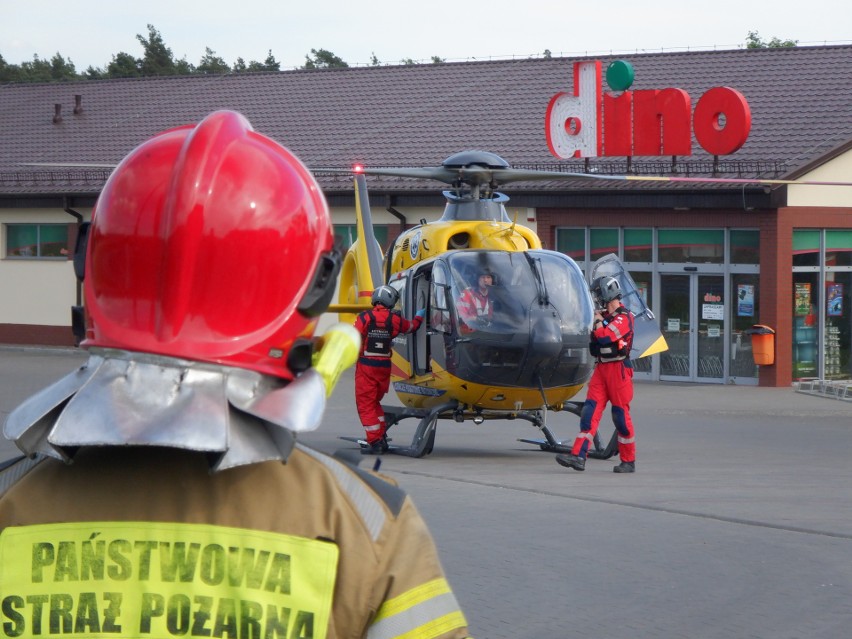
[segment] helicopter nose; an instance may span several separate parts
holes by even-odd
[[[555,357],[559,355],[563,346],[562,331],[560,319],[554,315],[539,317],[532,326],[529,339],[530,351],[541,357]]]

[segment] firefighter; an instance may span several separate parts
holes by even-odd
[[[633,397],[633,371],[629,358],[634,332],[634,315],[621,303],[622,293],[617,278],[606,276],[595,279],[590,289],[601,311],[596,311],[590,343],[590,353],[598,359],[587,389],[587,398],[581,411],[580,432],[574,442],[571,454],[558,454],[555,459],[560,465],[580,471],[584,470],[587,453],[597,431],[602,414],[608,402],[612,404],[611,413],[618,435],[618,451],[621,462],[612,469],[617,473],[635,473],[635,445],[634,428],[630,414],[629,405]]]
[[[425,316],[425,309],[419,310],[411,321],[407,320],[397,311],[393,310],[399,299],[399,292],[391,286],[383,285],[374,290],[371,297],[372,309],[360,312],[353,325],[363,338],[361,352],[356,365],[355,382],[355,396],[358,413],[365,432],[367,445],[361,449],[364,454],[382,454],[388,450],[385,415],[380,402],[390,388],[392,341],[398,334],[415,332],[420,328]]]
[[[241,114],[218,110],[198,124],[165,131],[134,149],[114,170],[95,205],[85,256],[86,364],[25,402],[8,416],[4,432],[27,454],[0,471],[0,555],[3,559],[3,627],[8,635],[66,634],[121,637],[423,637],[465,638],[467,625],[442,571],[432,539],[410,499],[387,480],[297,443],[297,433],[316,428],[348,350],[354,362],[360,337],[347,325],[317,340],[312,337],[318,318],[333,294],[339,257],[334,250],[330,215],[318,184],[297,158],[274,141],[255,132]]]

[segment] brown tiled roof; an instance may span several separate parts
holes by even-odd
[[[0,85],[0,195],[98,192],[109,170],[35,167],[33,163],[116,163],[142,140],[168,127],[194,122],[215,109],[234,109],[246,115],[256,129],[290,148],[310,167],[347,167],[357,161],[373,166],[435,166],[452,153],[469,148],[497,152],[513,165],[557,165],[548,150],[544,130],[545,112],[551,95],[572,89],[572,57],[401,66],[386,66],[270,73]],[[845,78],[852,66],[852,45],[621,55],[635,67],[634,89],[683,88],[695,102],[709,87],[728,86],[741,90],[750,104],[753,119],[750,137],[741,150],[726,159],[738,162],[768,162],[761,173],[770,177],[792,172],[852,139],[852,88]],[[436,187],[407,180],[386,181],[388,188],[422,190]],[[349,179],[322,178],[326,192],[350,190]],[[694,144],[692,162],[713,160],[704,150]],[[53,124],[54,104],[62,104],[62,122]],[[73,114],[76,94],[82,95],[82,114]],[[613,58],[600,58],[605,67]]]

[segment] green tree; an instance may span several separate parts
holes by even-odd
[[[20,66],[20,80],[26,82],[48,82],[52,80],[52,67],[50,62],[41,59],[38,54],[34,54],[32,61],[25,61]]]
[[[410,66],[414,65],[417,63],[411,58],[406,58],[401,61],[403,65]]]
[[[376,56],[374,52],[372,52],[371,55],[371,66],[380,66],[381,62],[379,60]]]
[[[186,60],[185,57],[175,62],[175,68],[178,75],[190,75],[196,73],[196,67]]]
[[[438,56],[432,56],[431,61],[432,64],[440,64],[445,62],[446,60],[441,58]]]
[[[71,80],[78,79],[78,77],[75,66],[70,59],[66,60],[58,51],[50,60],[50,69],[51,79],[56,80]]]
[[[141,65],[141,61],[126,52],[120,52],[114,55],[111,62],[106,66],[105,77],[110,78],[123,78],[140,77],[142,74]]]
[[[274,57],[270,49],[264,62],[250,61],[246,67],[244,60],[242,58],[238,58],[238,62],[242,64],[243,69],[252,72],[275,71],[280,71],[280,64]],[[237,66],[235,63],[235,71]]]
[[[245,61],[242,57],[238,57],[234,64],[232,68],[233,72],[237,73],[241,73],[247,71],[247,66]]]
[[[10,82],[15,80],[19,74],[19,68],[15,65],[9,65],[0,53],[0,82]]]
[[[216,55],[214,51],[208,47],[205,47],[205,54],[201,59],[199,64],[195,69],[196,73],[207,74],[219,74],[231,72],[230,66],[226,63],[222,57]]]
[[[176,75],[178,71],[171,49],[166,46],[161,35],[153,25],[148,24],[148,39],[139,34],[135,35],[144,50],[140,68],[142,76],[159,76]]]
[[[760,37],[758,31],[749,31],[746,40],[746,48],[750,49],[767,48],[783,48],[796,47],[798,44],[798,40],[782,40],[774,35],[771,40],[765,41]]]
[[[545,49],[543,53],[543,58],[546,59],[550,59],[552,58],[552,54],[551,50],[547,49]]]
[[[101,68],[90,66],[84,71],[84,78],[93,80],[102,79],[108,77],[105,70]]]
[[[266,58],[263,63],[263,70],[272,71],[280,71],[280,64],[274,57],[271,49],[270,49]]]
[[[306,55],[306,62],[302,69],[316,69],[339,68],[348,67],[349,65],[339,57],[331,52],[324,49],[311,49],[312,58]]]

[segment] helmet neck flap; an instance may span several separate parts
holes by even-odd
[[[207,453],[213,471],[275,459],[286,460],[295,442],[295,433],[315,430],[319,424],[326,404],[326,383],[313,368],[290,383],[252,371],[135,352],[94,348],[85,365],[25,401],[8,416],[3,433],[29,456],[39,454],[70,462],[78,448],[88,446],[165,446]]]

